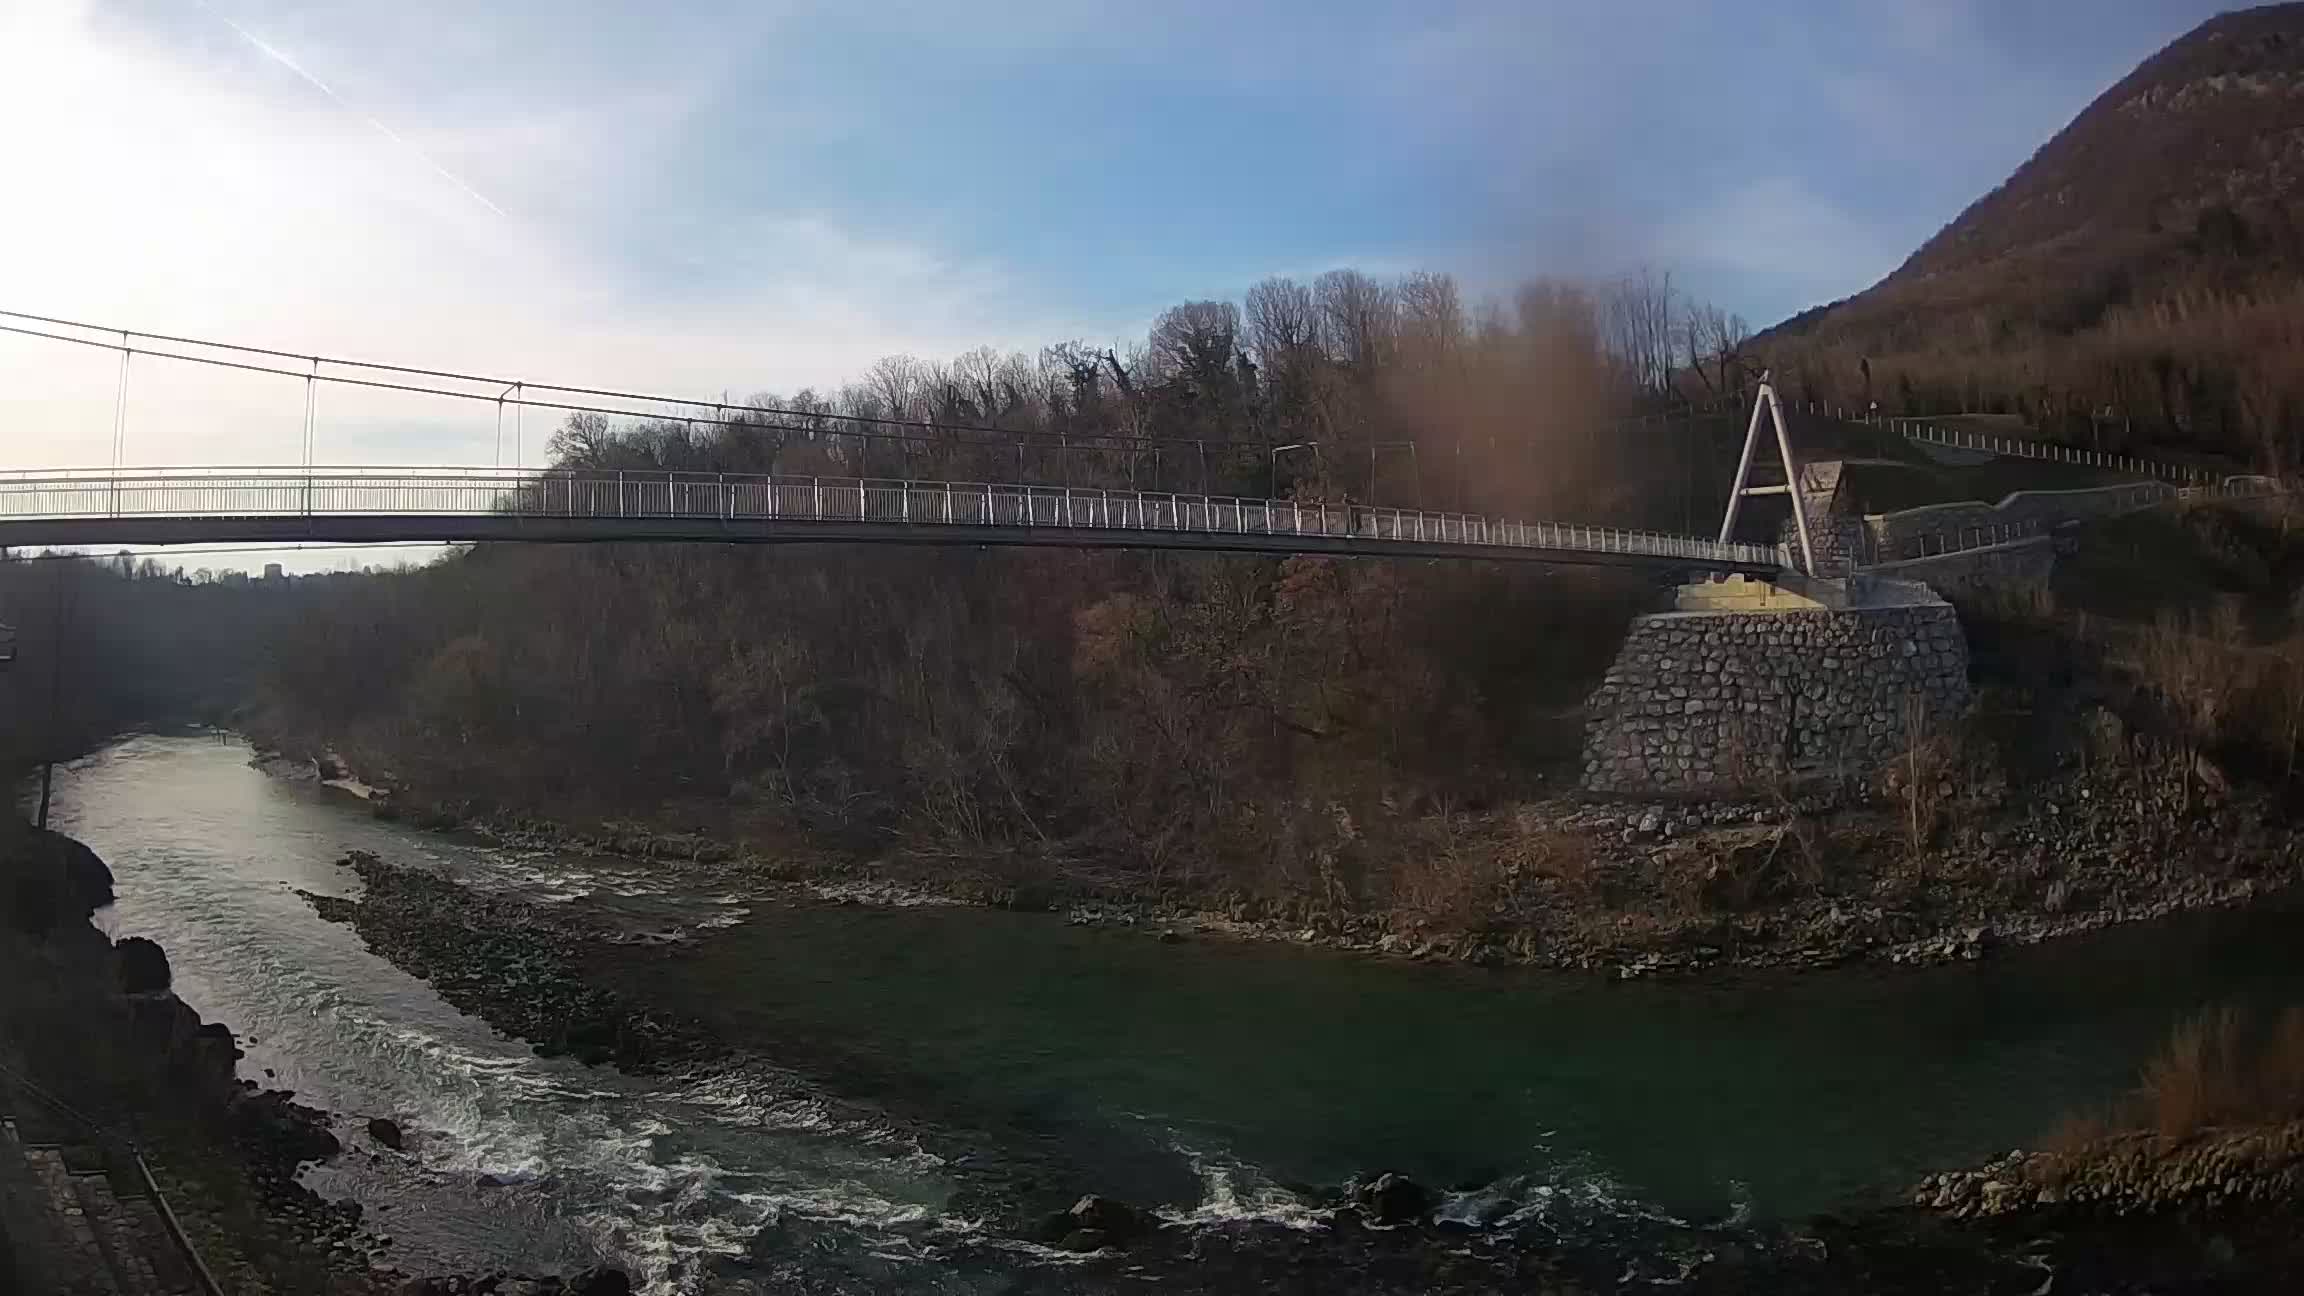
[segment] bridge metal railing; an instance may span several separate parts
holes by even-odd
[[[2047,529],[2038,518],[2015,522],[1976,524],[1951,529],[1910,534],[1888,543],[1868,531],[1860,533],[1856,566],[1861,569],[1892,563],[1940,556],[2007,544],[2048,534]]]
[[[2098,451],[2052,442],[1992,434],[1945,426],[1918,419],[1876,417],[1859,420],[1886,427],[1909,441],[1986,454],[2063,463],[2179,483],[2200,483],[2210,480],[2212,472],[2200,468]]]
[[[1856,566],[1862,568],[1972,551],[2048,535],[2058,527],[2100,514],[2076,514],[1997,521],[1975,521],[1922,531],[1909,531],[1886,541],[1868,527],[1859,533]],[[2164,483],[2143,483],[2128,487],[2069,492],[2022,492],[2018,495],[2112,494],[2110,513],[2129,513],[2172,502],[2271,498],[2285,494],[2287,488],[2276,478],[2260,475],[2236,475],[2191,486],[2173,487]],[[1924,513],[1934,509],[1957,510],[1974,506],[1952,504],[1905,510],[1906,515]]]
[[[509,516],[560,519],[680,519],[740,523],[880,524],[1317,538],[1624,555],[1721,566],[1785,566],[1783,547],[1626,529],[1331,502],[1016,484],[645,471],[332,468],[185,468],[17,473],[0,477],[0,520],[356,516]]]

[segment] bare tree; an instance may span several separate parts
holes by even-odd
[[[1267,371],[1279,372],[1299,364],[1318,344],[1318,313],[1312,292],[1296,280],[1272,276],[1252,286],[1246,296],[1246,322],[1249,343]]]
[[[1042,381],[1076,420],[1085,423],[1093,421],[1105,402],[1103,354],[1078,341],[1069,341],[1044,348],[1041,354]]]
[[[548,452],[556,465],[579,468],[607,466],[616,441],[610,421],[605,415],[587,412],[571,414],[548,441]]]
[[[1414,352],[1413,362],[1428,366],[1439,364],[1460,349],[1466,337],[1466,313],[1454,277],[1440,273],[1420,271],[1409,274],[1401,282],[1398,290],[1400,334]]]
[[[1603,300],[1607,346],[1632,386],[1646,393],[1662,394],[1670,391],[1675,351],[1673,297],[1670,274],[1646,266],[1611,283]]]
[[[921,420],[925,417],[932,375],[930,367],[911,355],[892,355],[876,361],[866,372],[863,381],[865,388],[876,398],[884,417],[902,420]]]
[[[1240,342],[1241,320],[1239,308],[1229,302],[1206,300],[1183,303],[1162,313],[1150,333],[1149,349],[1153,367],[1163,377],[1184,378],[1202,392],[1213,395],[1229,385],[1234,357]]]
[[[1396,295],[1388,286],[1357,270],[1336,270],[1321,275],[1315,285],[1323,344],[1334,361],[1364,378],[1371,377],[1384,366],[1396,333],[1398,303]]]
[[[1246,298],[1247,341],[1262,366],[1264,409],[1272,427],[1293,428],[1313,415],[1320,372],[1325,361],[1320,342],[1320,312],[1312,290],[1296,280],[1272,276],[1251,287]]]
[[[1726,394],[1736,389],[1744,363],[1743,351],[1751,332],[1743,317],[1726,311],[1714,304],[1690,302],[1682,315],[1676,338],[1680,359],[1713,394]]]
[[[968,421],[1001,421],[1015,403],[1006,390],[1012,382],[1012,361],[1018,360],[991,347],[977,347],[956,357],[950,365],[948,377],[959,401],[972,411]]]
[[[1513,298],[1520,334],[1539,351],[1571,351],[1596,353],[1601,349],[1600,307],[1590,290],[1581,284],[1563,280],[1539,278],[1523,284]]]

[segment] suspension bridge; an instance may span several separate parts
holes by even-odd
[[[423,541],[679,541],[726,543],[856,542],[1155,549],[1653,565],[1766,574],[1787,565],[1782,547],[1563,523],[1514,521],[1469,514],[1286,500],[1018,484],[633,471],[321,468],[26,473],[0,478],[0,546],[50,546]]]
[[[494,404],[500,461],[507,410],[513,415],[515,461],[523,457],[518,419],[527,409],[635,418],[817,438],[852,438],[867,457],[874,442],[1013,448],[1020,469],[1026,448],[1123,454],[1129,458],[1192,446],[1205,469],[1208,446],[1273,454],[1300,446],[1112,436],[1088,446],[1057,433],[740,405],[312,356],[0,311],[0,333],[118,353],[110,466],[98,469],[0,471],[0,547],[512,541],[819,542],[1158,549],[1647,566],[1693,572],[1764,574],[1814,570],[1799,492],[1749,482],[1769,414],[1786,482],[1794,479],[1793,453],[1773,391],[1762,386],[1725,522],[1715,537],[1352,503],[1078,486],[1066,483],[563,468],[315,465],[318,393],[324,384]],[[156,360],[292,379],[304,387],[301,464],[230,468],[124,466],[133,361]],[[1781,545],[1736,540],[1737,505],[1748,494],[1789,494],[1796,524]]]

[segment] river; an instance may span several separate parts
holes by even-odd
[[[1141,933],[1066,926],[1059,918],[944,907],[791,906],[740,895],[676,895],[639,863],[506,851],[378,821],[342,790],[267,777],[236,738],[202,734],[130,737],[58,777],[56,822],[108,860],[120,895],[106,929],[156,939],[169,951],[180,996],[243,1037],[242,1073],[339,1114],[350,1145],[366,1116],[391,1116],[410,1130],[409,1156],[350,1154],[312,1174],[316,1188],[362,1200],[406,1267],[569,1269],[602,1255],[644,1270],[657,1292],[742,1289],[746,1254],[889,1286],[1006,1291],[1001,1271],[1062,1262],[955,1209],[963,1167],[922,1140],[923,1120],[981,1141],[969,1157],[1059,1160],[1085,1170],[1103,1191],[1191,1220],[1254,1216],[1311,1227],[1303,1201],[1357,1171],[1392,1168],[1438,1185],[1497,1186],[1566,1227],[1623,1216],[1791,1217],[1876,1198],[1922,1174],[2028,1143],[2065,1113],[2116,1096],[2174,1021],[2211,1003],[2304,999],[2293,914],[2204,916],[1941,968],[1646,982],[1371,961],[1275,945],[1155,941]],[[321,922],[295,891],[357,895],[359,881],[334,862],[351,849],[689,936],[673,953],[625,959],[602,970],[626,988],[703,1019],[768,1062],[706,1083],[633,1078],[534,1055],[367,951],[350,928]]]

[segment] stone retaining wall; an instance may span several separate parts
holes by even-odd
[[[1966,704],[1967,650],[1954,610],[1937,598],[1896,606],[1847,610],[1657,613],[1637,618],[1604,682],[1588,701],[1584,783],[1591,791],[1619,795],[1721,794],[1793,774],[1820,772],[1859,773],[1906,749],[1906,723],[1916,705],[1922,717],[1950,718]]]
[[[2163,483],[2149,482],[2072,490],[2013,492],[1996,504],[1971,501],[1940,504],[1865,516],[1863,524],[1870,560],[1875,563],[1905,560],[1972,545],[1999,527],[2042,532],[2066,523],[2123,513],[2178,497],[2176,488]]]
[[[1946,598],[1988,596],[2018,598],[2045,593],[2051,588],[2057,541],[2053,536],[2041,535],[2001,544],[1918,559],[1881,563],[1866,570],[1868,575],[1920,582]]]

